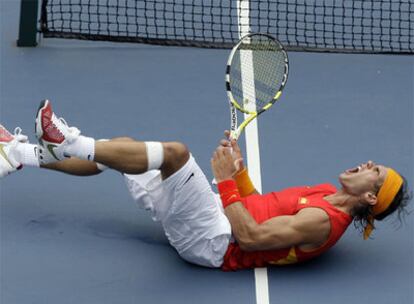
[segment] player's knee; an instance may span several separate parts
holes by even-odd
[[[186,145],[182,143],[178,142],[169,142],[167,143],[163,143],[164,153],[164,161],[161,170],[164,171],[165,175],[168,176],[179,170],[182,166],[183,167],[190,157],[190,153]]]
[[[178,142],[168,142],[170,143],[165,143],[163,144],[164,150],[164,162],[167,163],[172,163],[185,164],[189,158],[190,153],[187,147],[187,146],[182,143]]]

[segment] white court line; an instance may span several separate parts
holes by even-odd
[[[262,191],[259,143],[258,136],[258,128],[257,119],[254,119],[245,129],[246,147],[247,165],[251,179],[257,191],[261,193]],[[254,270],[255,278],[256,304],[269,304],[269,298],[268,277],[266,268],[257,268]],[[249,3],[249,0],[238,0],[237,3],[238,16],[239,32],[239,39],[250,32]],[[243,98],[249,97],[250,100],[255,100],[254,92],[247,92],[247,88],[254,88],[254,78],[253,69],[248,69],[247,73],[252,73],[249,75],[245,75],[242,68],[242,78]],[[253,67],[251,51],[247,51],[247,53],[241,53],[241,60],[249,61]],[[255,102],[251,102],[251,107],[256,108]]]
[[[247,163],[247,167],[249,171],[249,175],[257,191],[260,193],[262,192],[261,173],[259,144],[258,133],[258,120],[254,119],[245,129]],[[268,281],[267,268],[255,268],[254,271],[255,276],[256,298],[256,304],[269,304],[269,298]],[[254,79],[253,75],[249,76],[242,72],[242,86],[248,86],[246,79]],[[246,51],[249,53],[241,55],[241,60],[252,61],[251,51]],[[253,98],[251,91],[248,98]],[[253,69],[247,69],[253,74]],[[250,103],[255,108],[255,103]],[[246,119],[249,115],[245,114]]]

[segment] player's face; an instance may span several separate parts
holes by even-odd
[[[385,179],[387,172],[387,167],[380,165],[378,165],[371,161],[360,165],[354,168],[347,170],[340,174],[339,180],[344,190],[348,193],[354,195],[361,195],[367,192],[371,192],[376,195],[380,187],[383,183]]]

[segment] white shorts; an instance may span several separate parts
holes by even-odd
[[[178,171],[162,182],[159,170],[153,170],[141,175],[125,175],[127,186],[132,196],[140,207],[150,211],[154,220],[161,222],[169,242],[178,252],[181,257],[189,262],[208,267],[220,267],[231,238],[231,226],[224,212],[219,195],[214,193],[206,177],[191,155],[189,161]]]

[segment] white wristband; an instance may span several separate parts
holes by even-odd
[[[159,169],[163,163],[164,158],[164,154],[163,147],[161,142],[145,142],[147,154],[148,162],[147,170],[150,170]]]

